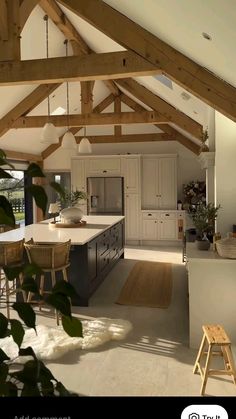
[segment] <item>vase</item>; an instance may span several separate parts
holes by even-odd
[[[80,222],[83,216],[83,213],[81,209],[77,207],[69,207],[64,209],[60,212],[60,214],[62,223],[71,224],[75,224]]]

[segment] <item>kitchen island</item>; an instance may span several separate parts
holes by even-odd
[[[4,233],[0,234],[0,241],[16,241],[24,238],[27,241],[33,238],[35,242],[48,244],[64,242],[70,239],[72,244],[70,254],[70,265],[68,273],[69,281],[76,290],[78,297],[72,300],[72,305],[83,306],[88,306],[90,297],[104,279],[108,273],[119,259],[124,257],[124,216],[84,216],[83,218],[87,223],[85,226],[72,228],[58,228],[47,220],[37,224],[34,224]]]
[[[236,344],[236,260],[223,258],[211,250],[206,251],[198,250],[195,243],[187,243],[187,247],[186,251],[189,291],[189,342],[191,348],[198,348],[200,344],[202,336],[202,325],[207,324],[218,324],[222,325],[233,343]]]

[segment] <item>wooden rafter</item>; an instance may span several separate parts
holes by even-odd
[[[159,113],[154,111],[144,111],[140,112],[122,112],[117,114],[115,113],[107,113],[97,114],[93,113],[87,114],[69,115],[70,127],[78,126],[101,125],[109,125],[132,124],[137,124],[141,123],[148,124],[160,123],[160,124],[169,122],[165,118],[161,117]],[[30,116],[28,117],[22,117],[17,120],[13,125],[14,128],[38,128],[43,127],[48,120],[48,116]],[[50,120],[55,126],[60,127],[67,126],[68,115],[51,115]]]
[[[21,0],[20,5],[20,27],[21,31],[22,31],[27,20],[33,10],[39,2],[39,0]]]
[[[165,132],[164,133],[168,134],[168,139],[175,140],[177,141],[194,153],[198,155],[200,150],[200,144],[198,145],[196,144],[185,136],[177,131],[176,129],[167,124],[163,124],[160,126],[156,125],[157,129],[158,128]],[[124,94],[121,94],[120,97],[121,101],[135,111],[139,112],[146,109],[131,98]]]
[[[153,65],[146,62],[135,54],[129,51],[121,51],[117,52],[97,54],[93,53],[88,55],[37,59],[35,60],[1,62],[0,85],[34,84],[55,83],[60,83],[66,81],[108,80],[108,79],[156,74],[158,71]]]
[[[122,87],[129,92],[138,99],[147,105],[154,110],[157,111],[170,122],[171,122],[177,125],[181,128],[190,133],[196,138],[201,139],[202,133],[202,126],[198,123],[189,117],[185,114],[178,110],[168,103],[134,80],[130,79],[123,79],[121,80],[117,80],[118,85]]]
[[[93,113],[96,114],[98,114],[107,108],[114,100],[114,96],[111,94],[104,99],[93,109]],[[49,146],[42,152],[42,156],[43,160],[47,158],[55,151],[59,148],[61,144],[62,138],[64,134],[60,137],[59,142],[59,144],[53,144]],[[83,128],[78,126],[73,128],[70,129],[70,130],[74,135],[82,129]]]
[[[236,88],[232,86],[181,53],[122,14],[117,11],[103,1],[97,0],[57,0],[63,5],[76,14],[81,17],[121,45],[125,48],[134,52],[159,68],[174,81],[202,100],[234,121],[236,121]]]
[[[114,112],[116,113],[120,113],[121,111],[121,102],[120,97],[116,97],[114,101]],[[117,137],[122,135],[122,126],[120,125],[114,125],[114,133],[116,137],[117,135]]]
[[[76,55],[91,54],[89,53],[95,52],[87,44],[70,21],[66,16],[58,5],[55,0],[40,0],[40,6],[44,11],[50,18],[58,28],[70,42],[73,50],[73,54]],[[104,80],[104,84],[107,86],[111,93],[115,95],[115,96],[119,95],[119,90],[116,85],[112,80]]]
[[[40,0],[39,5],[63,34],[68,41],[72,41],[76,42],[77,46],[80,50],[81,54],[88,54],[92,52],[91,50],[67,17],[60,8],[55,1],[49,0]]]
[[[86,81],[80,83],[81,89],[81,113],[84,114],[88,114],[92,112],[93,108],[93,93],[94,81]]]
[[[20,0],[1,0],[0,3],[0,61],[20,60]]]
[[[16,160],[32,162],[37,162],[42,161],[42,156],[28,153],[15,151],[9,150],[4,150],[5,153],[7,158]]]
[[[171,141],[175,140],[173,139],[166,134],[164,133],[153,133],[149,134],[143,134],[111,135],[86,136],[86,138],[88,138],[90,142],[95,144],[100,143],[116,143],[137,142],[145,142],[152,141],[150,142],[161,141]],[[84,137],[80,136],[75,137],[79,140],[83,138]]]
[[[56,84],[49,85],[42,85],[38,87],[32,92],[27,96],[19,103],[4,116],[0,120],[0,137],[6,133],[10,129],[11,129],[15,121],[20,117],[28,113],[46,98],[50,94],[57,89],[58,85]]]

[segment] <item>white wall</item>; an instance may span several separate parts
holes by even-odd
[[[227,232],[232,231],[232,225],[236,223],[236,163],[235,165],[236,157],[236,123],[216,111],[215,118],[216,144],[215,165],[216,187],[216,203],[221,205],[222,209],[219,211],[219,215],[217,219],[217,230],[221,232],[222,235],[226,235]]]
[[[197,160],[197,156],[175,141],[167,143],[163,141],[159,142],[123,143],[111,144],[92,144],[93,155],[122,154],[130,153],[133,154],[159,154],[174,153],[178,155],[178,199],[182,199],[182,192],[183,184],[193,180],[198,180],[202,181],[205,180],[205,170],[201,169]],[[70,159],[73,152],[60,148],[45,160],[44,168],[47,170],[70,170]]]

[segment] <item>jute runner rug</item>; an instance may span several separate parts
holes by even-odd
[[[171,301],[172,289],[172,269],[170,263],[156,262],[140,261],[135,264],[128,277],[122,289],[116,304],[126,305],[143,306],[147,307],[168,308]]]

